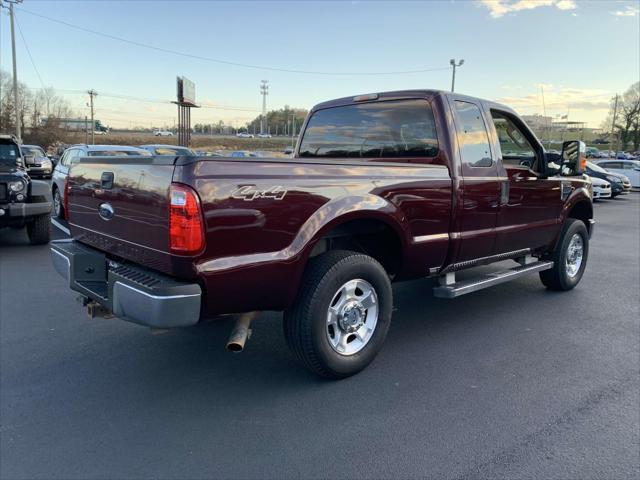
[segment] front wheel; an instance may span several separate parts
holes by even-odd
[[[32,245],[38,245],[48,243],[50,239],[50,217],[48,214],[37,217],[34,221],[27,224],[27,232],[29,240]]]
[[[563,228],[560,239],[555,251],[551,254],[550,259],[554,261],[554,268],[540,272],[540,278],[543,284],[551,290],[564,291],[572,289],[579,283],[584,273],[586,267],[589,249],[589,237],[585,224],[581,220],[575,219],[568,219]]]
[[[330,251],[311,260],[303,279],[298,296],[293,306],[284,314],[284,332],[288,345],[296,356],[308,369],[321,376],[335,379],[348,377],[364,369],[375,357],[381,348],[389,328],[392,311],[392,291],[389,277],[383,267],[373,258],[355,251]]]
[[[59,219],[62,219],[64,216],[64,210],[63,203],[59,189],[55,187],[53,194],[53,198],[54,216]]]

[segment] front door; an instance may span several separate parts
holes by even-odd
[[[500,200],[501,188],[497,165],[493,158],[487,128],[487,120],[483,112],[481,105],[464,97],[451,96],[451,107],[454,113],[460,162],[459,173],[461,184],[458,190],[462,192],[462,198],[458,198],[457,219],[452,235],[459,238],[459,248],[454,261],[460,262],[493,255],[495,246],[495,231]]]
[[[524,123],[512,113],[490,109],[493,124],[492,135],[499,164],[503,165],[507,180],[507,191],[499,211],[497,224],[496,253],[505,253],[528,248],[534,250],[547,248],[555,238],[560,226],[558,222],[563,202],[560,177],[543,178],[540,174],[544,152]]]

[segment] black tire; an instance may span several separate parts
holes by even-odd
[[[53,211],[54,217],[60,219],[64,219],[64,209],[62,200],[60,192],[58,188],[54,188],[53,193]]]
[[[37,216],[34,221],[28,223],[26,227],[29,240],[32,245],[41,245],[49,242],[50,238],[50,215]]]
[[[588,259],[589,247],[589,238],[587,229],[584,223],[580,220],[571,218],[566,221],[562,231],[560,239],[554,252],[547,258],[554,261],[554,268],[540,272],[539,275],[542,282],[548,289],[559,291],[565,291],[573,289],[580,281],[584,273]],[[568,249],[572,240],[575,235],[579,235],[582,240],[583,251],[582,260],[576,273],[572,277],[567,270],[567,263]]]
[[[354,375],[371,363],[381,348],[386,336],[390,324],[392,312],[392,291],[389,276],[382,266],[374,259],[366,255],[355,252],[335,250],[321,255],[311,260],[305,272],[295,303],[284,315],[284,333],[289,347],[302,364],[311,371],[325,378],[338,379]],[[330,344],[327,332],[327,315],[330,304],[341,287],[351,280],[364,280],[373,288],[377,297],[378,318],[374,329],[367,343],[358,352],[348,355],[339,354]]]

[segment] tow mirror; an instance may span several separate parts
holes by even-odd
[[[586,143],[576,140],[574,141],[567,141],[563,143],[561,155],[561,174],[570,176],[573,175],[581,175],[586,170]]]

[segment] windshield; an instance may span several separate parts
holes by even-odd
[[[0,166],[7,167],[17,167],[17,160],[19,156],[17,145],[9,143],[11,144],[0,144]]]
[[[100,151],[96,150],[97,151],[92,151],[88,152],[88,156],[150,156],[150,153],[146,151],[141,151],[119,150],[104,150]]]
[[[22,146],[21,148],[23,155],[27,156],[31,156],[42,157],[46,156],[45,152],[39,147]]]
[[[587,162],[587,167],[592,170],[599,173],[610,173],[603,168],[591,162]]]

